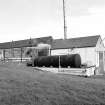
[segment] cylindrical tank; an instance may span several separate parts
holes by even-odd
[[[42,67],[43,66],[48,67],[52,66],[53,67],[57,67],[61,66],[62,67],[66,67],[70,66],[72,68],[80,68],[81,64],[81,58],[79,54],[72,54],[70,55],[64,55],[50,56],[45,56],[39,57],[34,59],[34,66],[37,66]]]

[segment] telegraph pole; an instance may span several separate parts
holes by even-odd
[[[64,25],[64,39],[67,39],[67,29],[66,22],[65,9],[65,0],[63,0],[63,13]]]

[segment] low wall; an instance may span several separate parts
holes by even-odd
[[[40,70],[47,71],[55,73],[69,74],[76,75],[89,76],[90,76],[94,75],[95,67],[83,68],[54,68],[50,67],[52,68],[44,67],[35,67],[35,68]]]

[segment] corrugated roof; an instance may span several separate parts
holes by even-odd
[[[52,47],[52,49],[59,49],[72,48],[77,48],[90,47],[95,47],[100,36],[101,35],[96,35],[98,36],[94,36],[82,37],[77,38],[65,39],[59,39],[53,40]]]
[[[44,43],[51,44],[52,40],[52,37],[50,36],[46,37],[37,38],[22,40],[9,42],[1,43],[0,44],[0,49],[6,49],[13,48],[26,47],[36,46],[38,43]]]

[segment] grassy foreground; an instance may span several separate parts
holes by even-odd
[[[93,77],[87,78],[76,76],[67,75],[55,74],[49,72],[45,72],[36,70],[35,69],[30,67],[27,67],[23,64],[9,63],[1,64],[0,62],[0,105],[105,105],[105,78],[104,76],[98,77]]]

